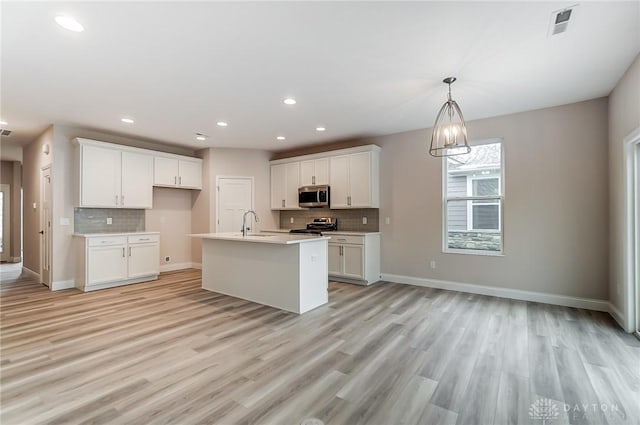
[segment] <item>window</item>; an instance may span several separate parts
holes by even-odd
[[[503,250],[503,237],[502,233],[504,184],[502,142],[496,139],[482,144],[473,145],[471,153],[444,158],[445,164],[445,175],[443,179],[444,205],[444,251],[483,254],[501,254]]]

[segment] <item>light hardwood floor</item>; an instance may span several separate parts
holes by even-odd
[[[547,398],[552,400],[546,412],[546,425],[571,423],[600,424],[640,424],[640,344],[633,336],[623,333],[608,315],[604,313],[388,283],[365,287],[331,282],[329,304],[301,316],[202,290],[199,270],[164,273],[159,281],[87,293],[71,290],[50,292],[44,287],[26,279],[1,284],[1,424],[71,423],[156,424],[300,424],[304,418],[317,418],[328,424],[543,424],[542,419],[529,416],[531,404]]]

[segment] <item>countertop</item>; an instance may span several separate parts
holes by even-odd
[[[327,235],[329,236],[333,235],[356,236],[364,236],[369,235],[380,234],[380,232],[372,232],[350,231],[343,231],[337,230],[339,231],[322,231],[323,235]],[[260,231],[263,233],[286,233],[288,234],[291,229],[266,229]]]
[[[257,243],[278,244],[296,244],[321,240],[329,240],[329,237],[300,234],[275,234],[271,235],[259,233],[248,234],[245,238],[241,233],[205,233],[203,234],[191,234],[187,236],[198,238],[208,239]],[[274,233],[285,233],[283,232],[271,232]]]
[[[121,236],[144,235],[159,235],[161,232],[151,232],[143,231],[141,232],[131,232],[109,233],[73,233],[73,236],[80,237],[98,237],[117,236]]]

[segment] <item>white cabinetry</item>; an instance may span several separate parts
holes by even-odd
[[[367,285],[376,282],[380,280],[380,235],[376,233],[362,236],[353,236],[331,235],[331,239],[328,244],[328,263],[329,275],[332,279]]]
[[[197,189],[202,189],[202,164],[200,159],[181,159],[173,157],[154,156],[154,172],[153,185],[157,186]]]
[[[330,166],[331,208],[379,208],[379,151],[370,151],[332,157],[330,159]]]
[[[330,208],[335,209],[364,208],[379,208],[379,158],[381,149],[375,145],[363,146],[279,160],[271,161],[271,208],[280,210],[289,209],[298,209],[297,198],[297,190],[299,186],[330,185]]]
[[[300,186],[321,185],[329,185],[329,158],[324,158],[320,159],[300,161]]]
[[[83,144],[80,147],[80,196],[79,207],[133,208],[152,208],[152,200],[153,158],[149,155],[131,152],[126,152],[115,149]]]
[[[271,166],[271,209],[278,210],[284,210],[299,209],[298,202],[298,189],[300,186],[300,162],[289,162],[291,163],[280,164]]]
[[[126,234],[114,236],[94,235],[78,235],[77,248],[78,260],[76,274],[77,289],[88,291],[158,279],[159,270],[159,235],[155,233],[145,233],[143,234]]]

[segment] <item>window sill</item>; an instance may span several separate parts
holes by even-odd
[[[444,254],[452,254],[475,255],[484,256],[497,257],[504,257],[505,255],[504,251],[483,251],[479,250],[461,249],[445,249],[441,252]]]

